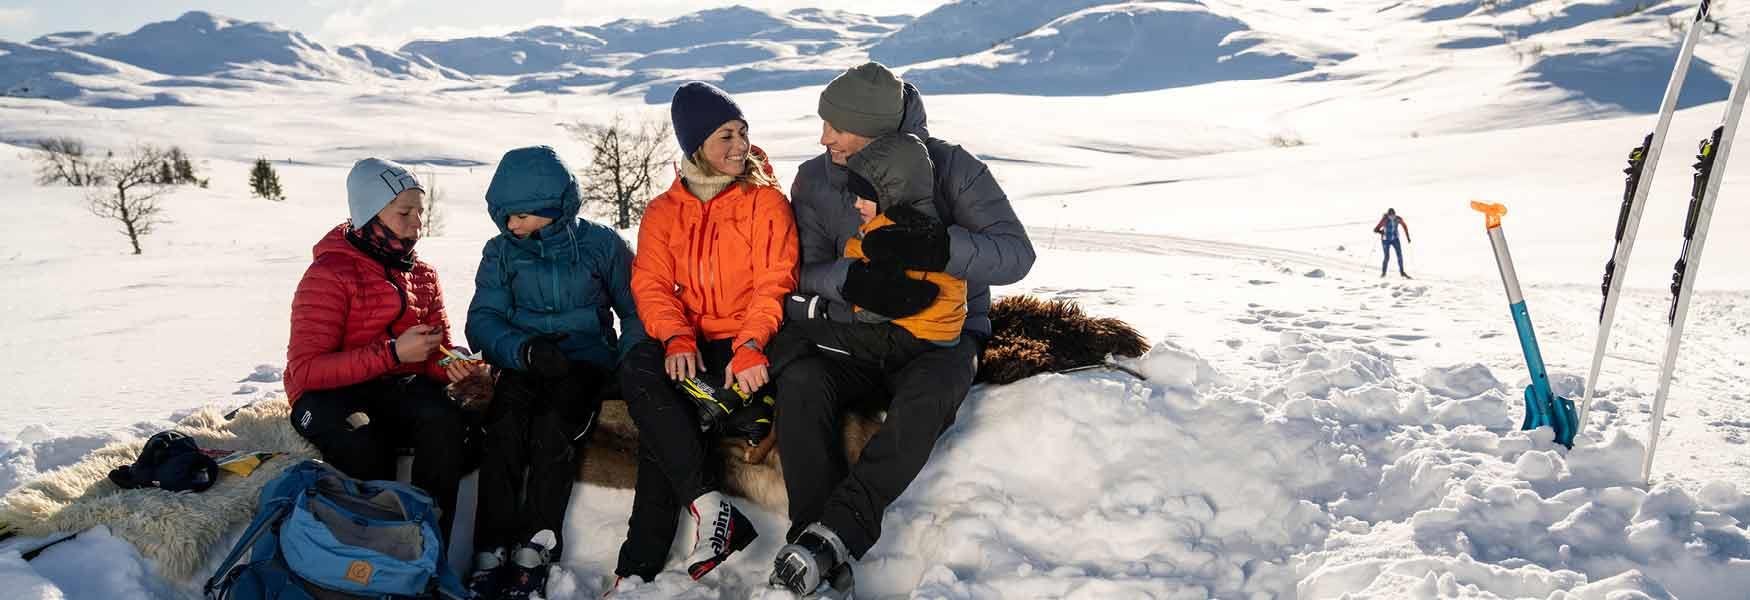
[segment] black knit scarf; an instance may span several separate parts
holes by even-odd
[[[345,235],[348,241],[356,248],[378,262],[390,268],[402,271],[409,271],[413,268],[415,261],[413,249],[416,240],[408,240],[400,238],[377,218],[373,217],[363,228],[353,227],[349,228]]]

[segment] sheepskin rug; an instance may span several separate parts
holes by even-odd
[[[175,429],[195,438],[202,448],[284,452],[263,464],[247,478],[223,471],[213,487],[200,493],[174,493],[153,489],[122,490],[106,477],[112,468],[133,463],[146,439],[115,443],[95,451],[78,463],[43,474],[0,498],[0,520],[15,525],[20,535],[37,536],[81,532],[98,525],[107,525],[113,534],[135,545],[144,557],[156,562],[160,574],[173,581],[185,581],[199,574],[211,549],[232,529],[253,519],[260,489],[287,468],[307,458],[319,457],[316,449],[295,432],[288,420],[290,407],[283,399],[269,399],[244,407],[227,421],[225,411],[209,408],[184,418]]]

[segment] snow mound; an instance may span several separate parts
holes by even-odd
[[[105,527],[99,526],[48,549],[28,563],[22,559],[20,550],[8,548],[15,545],[32,548],[52,540],[16,540],[0,545],[0,589],[5,589],[9,598],[48,600],[92,598],[181,598],[183,593],[153,574],[153,567],[127,541],[114,537]]]
[[[1490,390],[1502,389],[1503,385],[1492,373],[1487,366],[1477,363],[1429,368],[1417,381],[1436,394],[1452,398],[1469,398]]]
[[[904,77],[929,93],[1013,93],[1039,95],[1098,95],[1187,86],[1218,81],[1272,78],[1308,70],[1318,60],[1289,54],[1252,33],[1244,21],[1216,14],[1196,3],[1124,3],[1097,7],[1063,16],[1027,34],[973,55],[919,65],[905,72]]]

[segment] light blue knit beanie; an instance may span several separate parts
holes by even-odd
[[[425,190],[412,172],[395,162],[377,158],[366,158],[356,162],[347,178],[348,204],[352,226],[361,227],[388,205],[398,194],[408,189]]]

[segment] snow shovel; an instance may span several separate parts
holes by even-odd
[[[1530,374],[1531,383],[1524,390],[1526,412],[1522,430],[1529,430],[1548,425],[1554,432],[1554,441],[1571,449],[1577,426],[1577,418],[1573,402],[1553,394],[1525,301],[1522,295],[1511,256],[1501,226],[1501,218],[1508,211],[1503,204],[1472,201],[1469,205],[1486,216],[1486,228],[1504,284],[1510,308]]]

